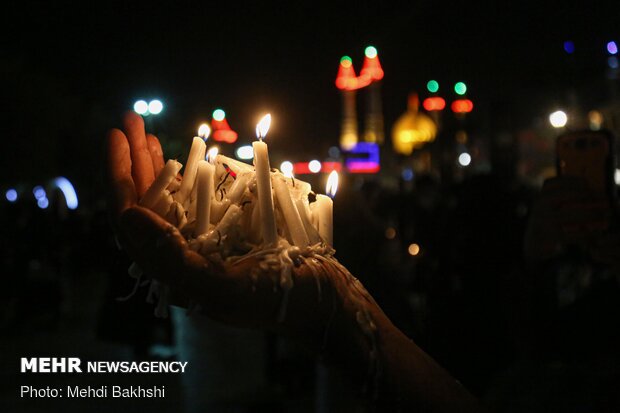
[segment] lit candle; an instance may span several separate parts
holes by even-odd
[[[142,206],[153,209],[160,199],[164,191],[176,177],[182,166],[183,165],[175,160],[168,160],[165,166],[151,185],[142,198],[139,203]]]
[[[192,190],[195,182],[198,162],[203,159],[204,161],[206,148],[205,142],[201,137],[195,136],[193,140],[186,166],[184,171],[180,189],[175,195],[176,200],[180,203],[183,204]]]
[[[211,207],[214,189],[214,177],[215,167],[207,161],[201,160],[198,162],[197,173],[197,180],[196,184],[197,188],[196,217],[196,226],[194,230],[194,236],[198,236],[208,231],[210,220]]]
[[[256,128],[258,141],[253,143],[254,157],[254,161],[256,173],[258,200],[261,221],[261,230],[263,238],[263,242],[268,245],[277,243],[277,234],[274,211],[270,173],[270,167],[268,155],[268,148],[266,143],[262,141],[270,127],[271,117],[269,114],[261,119]]]
[[[272,181],[275,191],[277,201],[289,231],[293,244],[300,247],[304,247],[308,245],[310,241],[299,213],[296,206],[293,202],[284,176],[278,174],[273,177]]]
[[[314,210],[317,214],[318,220],[318,227],[321,238],[329,245],[333,245],[333,200],[328,196],[319,194],[316,198],[316,205]],[[338,184],[338,175],[336,171],[332,171],[329,176],[326,187],[326,193],[332,197],[335,196]]]

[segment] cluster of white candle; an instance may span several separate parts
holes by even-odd
[[[250,165],[219,154],[213,148],[207,152],[205,140],[209,132],[205,124],[198,133],[203,137],[194,137],[182,178],[178,177],[182,165],[175,160],[169,160],[139,203],[143,206],[151,209],[179,228],[189,241],[190,247],[204,255],[208,255],[219,252],[222,258],[242,255],[252,250],[267,249],[281,247],[297,247],[302,251],[314,246],[330,248],[333,242],[333,203],[329,196],[313,193],[310,184],[285,175],[270,167],[267,144],[263,141],[269,128],[271,118],[268,114],[257,125],[257,141],[253,143],[254,165]],[[335,195],[338,177],[334,171],[328,179],[328,191]]]

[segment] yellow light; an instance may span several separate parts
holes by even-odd
[[[208,124],[204,123],[200,125],[198,129],[198,136],[202,137],[205,140],[209,138],[211,131],[211,129]]]
[[[261,139],[261,140],[265,138],[268,131],[270,127],[271,121],[271,116],[270,114],[266,114],[259,122],[256,127],[256,132],[257,138]]]
[[[388,227],[385,231],[385,237],[390,240],[395,238],[396,234],[396,230],[392,227]]]
[[[329,174],[326,186],[326,194],[332,198],[335,197],[338,188],[339,178],[338,172],[334,170]]]
[[[419,244],[413,243],[409,245],[408,249],[408,253],[412,256],[416,256],[418,255],[420,251],[420,246],[418,245]]]

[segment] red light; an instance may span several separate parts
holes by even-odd
[[[384,76],[384,72],[379,61],[378,55],[374,56],[376,57],[370,58],[367,55],[365,58],[362,70],[361,71],[361,76],[368,76],[371,80],[376,81],[381,80]]]
[[[311,174],[311,172],[309,168],[309,162],[298,162],[293,164],[293,171],[295,175]]]
[[[215,141],[218,141],[228,143],[233,143],[237,141],[238,135],[235,131],[229,130],[218,130],[214,132],[212,136]]]
[[[231,129],[225,117],[224,119],[217,121],[219,120],[212,119],[211,122],[212,129],[213,131],[212,138],[216,141],[228,143],[233,143],[237,141],[238,135],[236,132]]]
[[[471,100],[467,99],[459,99],[452,102],[451,107],[452,111],[456,113],[468,113],[472,111],[473,109],[473,103]]]
[[[435,96],[436,97],[432,97],[426,98],[423,102],[423,106],[426,111],[440,111],[444,109],[446,104],[445,100],[443,98]]]
[[[339,162],[323,162],[322,165],[321,172],[330,173],[328,172],[335,171],[340,172],[342,169],[342,164]]]
[[[293,171],[295,175],[313,174],[309,167],[309,162],[298,162],[293,164]],[[321,165],[321,172],[328,173],[335,170],[335,171],[340,172],[342,169],[342,164],[339,162],[323,162]]]

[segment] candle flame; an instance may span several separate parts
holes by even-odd
[[[270,127],[271,121],[271,115],[267,114],[260,120],[256,127],[256,133],[257,137],[261,140],[265,137]]]
[[[334,198],[336,194],[338,187],[339,177],[338,172],[334,170],[329,174],[326,186],[326,194],[332,198]]]
[[[210,162],[214,162],[216,156],[218,155],[219,151],[218,147],[214,146],[215,147],[210,148],[207,153],[207,158]]]
[[[211,131],[211,129],[208,124],[204,123],[200,125],[198,129],[198,136],[199,136],[205,140],[206,140],[209,138]]]

